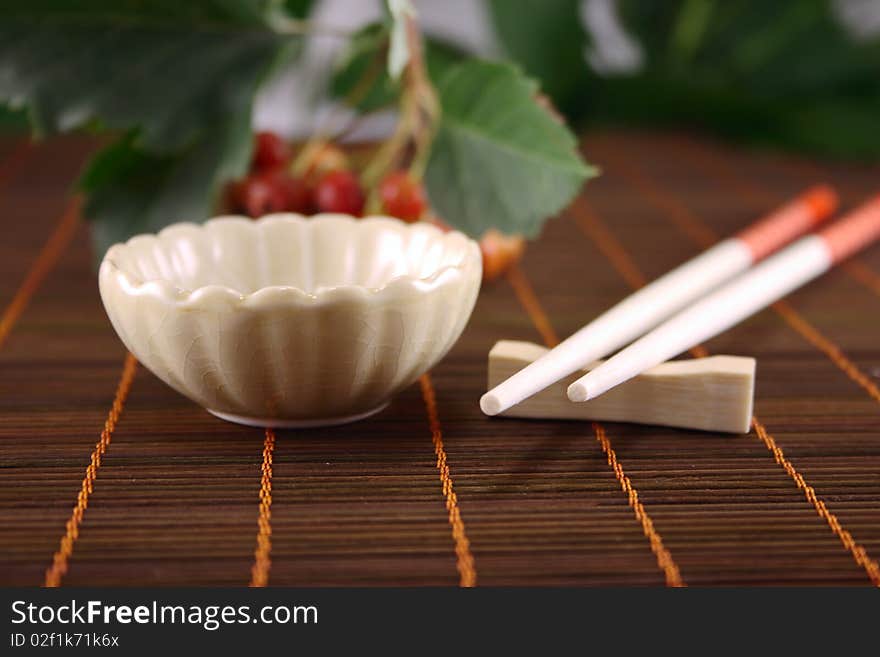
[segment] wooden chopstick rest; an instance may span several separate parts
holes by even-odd
[[[568,385],[599,362],[571,375],[504,411],[502,415],[506,417],[618,421],[733,433],[748,433],[751,421],[756,362],[754,358],[718,355],[699,359],[668,361],[649,369],[597,398],[581,403],[573,403],[565,396]],[[548,348],[528,342],[503,340],[496,343],[489,353],[488,388],[492,388],[546,353]]]

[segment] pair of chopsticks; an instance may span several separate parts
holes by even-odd
[[[837,211],[838,199],[833,189],[824,185],[809,189],[789,203],[735,235],[723,241],[632,294],[563,341],[558,346],[483,395],[479,404],[485,414],[494,416],[632,341],[627,347],[574,382],[567,389],[567,397],[574,402],[585,402],[727,329],[827,271],[831,267],[880,238],[880,195],[874,198],[836,222],[802,238],[780,252],[774,252],[828,220]]]

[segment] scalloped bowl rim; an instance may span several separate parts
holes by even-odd
[[[482,267],[482,258],[479,244],[459,231],[446,232],[427,222],[407,223],[392,217],[377,215],[360,218],[338,213],[323,213],[309,216],[293,213],[274,213],[255,219],[239,215],[224,215],[211,218],[203,223],[179,222],[168,226],[155,233],[138,234],[125,241],[112,245],[105,254],[100,265],[100,278],[113,274],[126,294],[131,296],[156,295],[177,306],[188,306],[209,301],[223,301],[244,306],[262,305],[268,302],[296,302],[310,305],[379,297],[385,295],[398,295],[405,292],[424,293],[464,275],[466,269],[477,266],[479,278]],[[459,264],[447,264],[425,276],[403,274],[392,277],[378,287],[370,287],[353,283],[322,286],[312,293],[293,285],[270,285],[245,293],[227,285],[209,284],[189,289],[163,278],[143,279],[133,274],[116,260],[122,252],[136,246],[138,242],[165,238],[180,230],[193,228],[203,231],[225,224],[247,225],[255,230],[270,223],[296,223],[311,226],[327,220],[348,222],[352,226],[372,225],[400,233],[416,230],[428,231],[442,241],[457,243],[463,254]]]

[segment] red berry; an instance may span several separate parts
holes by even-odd
[[[304,214],[311,214],[314,209],[313,189],[308,185],[304,179],[287,175],[282,172],[278,172],[277,179],[275,184],[279,186],[284,196],[284,210]]]
[[[418,221],[424,212],[427,205],[423,187],[420,182],[415,180],[405,171],[397,171],[387,175],[380,184],[379,191],[384,211],[388,214],[410,223]]]
[[[520,235],[506,235],[494,229],[489,229],[481,238],[479,242],[482,254],[483,264],[483,281],[490,281],[496,279],[505,273],[521,258],[525,248],[525,239]]]
[[[324,212],[336,212],[359,216],[363,211],[365,200],[364,193],[356,177],[350,171],[332,171],[322,176],[315,189],[315,202],[318,209]]]
[[[242,212],[253,218],[257,218],[263,215],[284,210],[286,202],[285,193],[283,187],[279,185],[275,177],[262,174],[251,174],[245,178],[232,184],[229,189],[229,199],[231,207],[234,211]]]
[[[284,166],[290,159],[290,151],[287,145],[277,134],[270,132],[260,132],[255,135],[255,141],[252,168],[258,171],[266,170]]]
[[[252,174],[244,179],[231,183],[227,188],[227,205],[231,211],[245,213],[253,217],[257,217],[274,212],[290,211],[305,214],[311,214],[314,208],[312,190],[303,179],[290,176],[282,170],[275,169],[268,171]]]
[[[242,212],[240,201],[241,197],[241,190],[243,181],[239,180],[228,181],[223,191],[222,202],[222,211],[228,213],[233,213]]]

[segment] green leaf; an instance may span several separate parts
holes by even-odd
[[[841,158],[875,159],[880,152],[880,131],[876,130],[876,118],[880,113],[880,95],[858,101],[838,100],[822,100],[806,104],[795,98],[761,98],[745,94],[725,85],[650,76],[601,80],[595,85],[597,102],[594,111],[596,123],[668,126],[710,130],[729,138],[764,145],[774,145],[802,151],[818,152]]]
[[[489,6],[498,37],[510,57],[538,79],[568,117],[612,122],[627,121],[640,124],[675,124],[689,128],[697,124],[739,138],[836,154],[880,156],[872,129],[861,142],[853,138],[852,121],[863,127],[863,118],[876,110],[880,87],[880,37],[861,42],[852,38],[837,19],[838,7],[830,0],[782,0],[760,3],[750,0],[622,0],[608,4],[611,19],[619,13],[625,33],[636,39],[644,56],[644,69],[603,77],[584,64],[583,52],[591,37],[581,28],[580,0],[490,0]]]
[[[590,114],[601,121],[705,127],[739,139],[840,156],[877,159],[880,155],[880,133],[874,125],[880,104],[880,37],[858,42],[839,23],[830,0],[782,0],[762,4],[747,0],[671,0],[660,2],[621,0],[618,4],[626,29],[638,39],[646,55],[646,67],[635,75],[592,79],[591,86]]]
[[[363,28],[351,37],[347,46],[337,63],[330,84],[331,95],[344,101],[363,112],[370,112],[390,105],[395,102],[400,86],[389,77],[383,63],[387,55],[389,39],[389,27],[383,23],[374,23]],[[363,79],[367,86],[359,85]]]
[[[284,8],[289,15],[297,19],[305,19],[311,12],[314,2],[313,0],[284,0]]]
[[[163,1],[147,3],[92,0],[76,3],[31,0],[5,4],[0,12],[0,101],[16,107],[27,106],[36,132],[42,135],[68,131],[98,120],[106,128],[124,131],[138,127],[137,144],[152,153],[172,152],[193,141],[204,126],[224,119],[250,103],[255,82],[273,62],[290,38],[275,33],[270,27],[275,3],[240,0]]]
[[[346,49],[337,64],[330,86],[330,94],[343,100],[362,112],[370,112],[390,106],[396,102],[400,90],[399,83],[391,78],[382,64],[387,56],[389,40],[389,27],[383,23],[374,23],[363,28],[353,35]],[[430,78],[436,82],[451,68],[463,59],[463,53],[453,46],[441,41],[426,38],[424,42],[426,67]],[[361,91],[359,84],[366,77],[373,78],[371,83]],[[357,89],[359,98],[352,97]]]
[[[584,108],[590,92],[585,52],[588,41],[579,14],[580,0],[492,0],[488,3],[496,33],[507,55],[529,75],[539,79],[545,93],[551,97],[555,104],[569,116],[575,116]]]
[[[137,148],[131,135],[108,147],[95,157],[81,179],[80,185],[88,195],[85,212],[92,221],[96,255],[100,258],[108,247],[137,233],[156,232],[168,224],[183,221],[200,222],[211,216],[216,200],[216,191],[224,181],[241,174],[247,168],[251,146],[250,115],[245,113],[213,127],[200,139],[175,156],[149,154]]]
[[[469,59],[449,71],[437,85],[443,113],[424,179],[432,204],[446,222],[476,237],[491,227],[510,233],[521,233],[531,237],[537,234],[544,220],[558,212],[578,193],[584,180],[596,172],[578,156],[575,137],[535,102],[538,85],[508,65]]]
[[[73,4],[64,0],[13,0],[0,6],[0,101],[26,108],[37,134],[54,134],[89,125],[126,134],[123,139],[96,156],[80,182],[87,195],[86,216],[92,220],[97,256],[113,242],[181,220],[203,221],[212,215],[222,181],[246,171],[251,147],[250,119],[253,97],[268,74],[297,53],[302,39],[276,32],[291,20],[283,4],[274,0],[155,0],[147,3],[136,0],[84,0]]]

